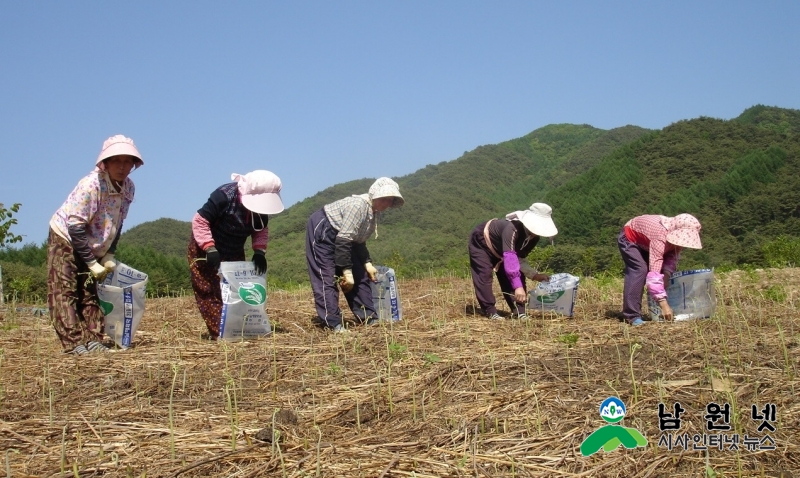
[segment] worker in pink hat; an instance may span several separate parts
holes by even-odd
[[[665,284],[676,270],[682,248],[702,249],[700,236],[701,226],[699,220],[690,214],[680,214],[674,217],[655,215],[642,215],[629,220],[624,226],[618,237],[618,244],[625,267],[622,313],[627,323],[635,326],[644,325],[641,312],[642,296],[645,285],[652,298],[659,303],[665,320],[673,320],[673,312],[667,301],[667,294]]]
[[[282,183],[278,176],[268,170],[257,170],[243,175],[234,173],[231,177],[233,182],[224,184],[213,191],[204,206],[192,218],[192,235],[189,242],[188,251],[192,286],[198,307],[208,329],[208,338],[214,340],[218,339],[222,306],[222,298],[218,271],[221,261],[245,261],[244,245],[248,237],[252,238],[253,255],[252,260],[257,274],[265,274],[267,270],[266,252],[268,240],[268,215],[279,213],[285,209],[280,194]]]
[[[105,141],[95,163],[95,168],[80,181],[51,219],[47,243],[48,255],[48,303],[52,322],[65,352],[81,355],[109,349],[103,344],[104,316],[98,302],[97,285],[117,265],[114,255],[123,224],[135,194],[134,182],[128,176],[135,169],[143,165],[143,160],[133,140],[122,135],[115,135]]]

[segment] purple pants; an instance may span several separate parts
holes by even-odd
[[[334,242],[338,231],[332,227],[323,210],[321,209],[311,215],[307,223],[306,240],[306,256],[310,281],[312,287],[317,314],[327,327],[333,328],[342,323],[342,314],[339,304],[339,289],[336,278],[343,273],[335,264],[334,255],[335,247]],[[377,316],[373,302],[371,284],[362,262],[353,256],[353,264],[352,271],[355,284],[351,290],[345,294],[346,300],[357,321],[362,323]]]
[[[618,237],[618,246],[625,266],[624,271],[623,308],[622,312],[625,320],[629,323],[636,319],[641,317],[642,300],[643,292],[649,267],[649,251],[645,250],[628,240],[623,230]]]
[[[471,272],[476,298],[482,310],[487,317],[497,313],[496,302],[492,287],[495,270],[501,260],[493,256],[487,247],[484,237],[483,230],[485,223],[482,223],[472,231],[468,246],[469,251]],[[525,314],[525,304],[517,303],[514,298],[514,288],[501,266],[496,272],[497,278],[504,298],[513,314]],[[523,277],[523,289],[527,288]]]

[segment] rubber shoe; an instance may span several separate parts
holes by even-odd
[[[515,314],[514,317],[515,319],[524,320],[528,319],[529,317],[527,313],[523,313],[519,314]]]
[[[641,326],[645,324],[644,320],[640,318],[637,318],[630,322],[631,327],[632,326]]]
[[[502,316],[496,313],[494,313],[489,316],[488,315],[488,319],[493,320],[502,320]]]
[[[86,347],[90,353],[101,353],[108,352],[111,350],[101,343],[96,341],[88,342]]]
[[[333,333],[348,333],[349,331],[345,328],[344,328],[342,324],[337,324],[332,330]]]
[[[68,353],[75,355],[85,355],[89,353],[89,350],[83,345],[78,345],[71,351]]]
[[[374,318],[371,318],[366,321],[366,325],[370,326],[375,325],[377,325],[380,321],[380,319],[378,318],[372,317]]]

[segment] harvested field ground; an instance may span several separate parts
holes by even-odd
[[[148,300],[147,311],[132,349],[115,353],[77,357],[64,355],[46,318],[8,308],[0,321],[0,460],[7,476],[122,476],[348,477],[733,476],[800,476],[800,410],[798,372],[800,272],[794,269],[717,274],[718,313],[711,319],[681,323],[651,323],[634,329],[606,316],[621,304],[621,280],[582,280],[574,319],[550,316],[492,322],[475,315],[471,282],[458,277],[399,282],[405,320],[372,327],[353,327],[349,334],[331,334],[313,326],[311,291],[269,291],[268,311],[278,331],[270,337],[243,343],[214,343],[199,339],[205,328],[191,297]],[[698,435],[720,433],[706,430],[706,405],[711,402],[731,405],[730,430],[724,434],[774,439],[775,450],[717,449],[699,451],[659,446],[658,403],[665,403],[669,412],[677,400],[685,410],[679,432]],[[623,425],[637,429],[649,440],[647,447],[581,455],[580,444],[590,433],[606,424],[599,415],[600,402],[615,394],[628,406]],[[769,403],[777,405],[776,432],[758,431],[760,422],[751,418],[751,406]]]

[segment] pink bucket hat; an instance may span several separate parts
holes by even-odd
[[[100,153],[96,161],[96,166],[103,171],[104,167],[102,161],[113,156],[124,155],[129,155],[134,157],[134,163],[136,168],[140,167],[144,164],[141,156],[132,139],[121,135],[114,135],[105,140]]]
[[[702,247],[700,236],[701,224],[692,214],[680,214],[672,218],[666,217],[662,220],[662,224],[667,230],[666,240],[670,243],[682,247],[696,249],[701,249]]]
[[[240,192],[242,204],[250,211],[260,214],[276,214],[284,211],[284,206],[280,194],[282,188],[282,184],[280,178],[272,172],[265,170],[256,170],[249,173],[242,175],[235,173],[231,175],[231,179],[237,182],[239,192]]]

